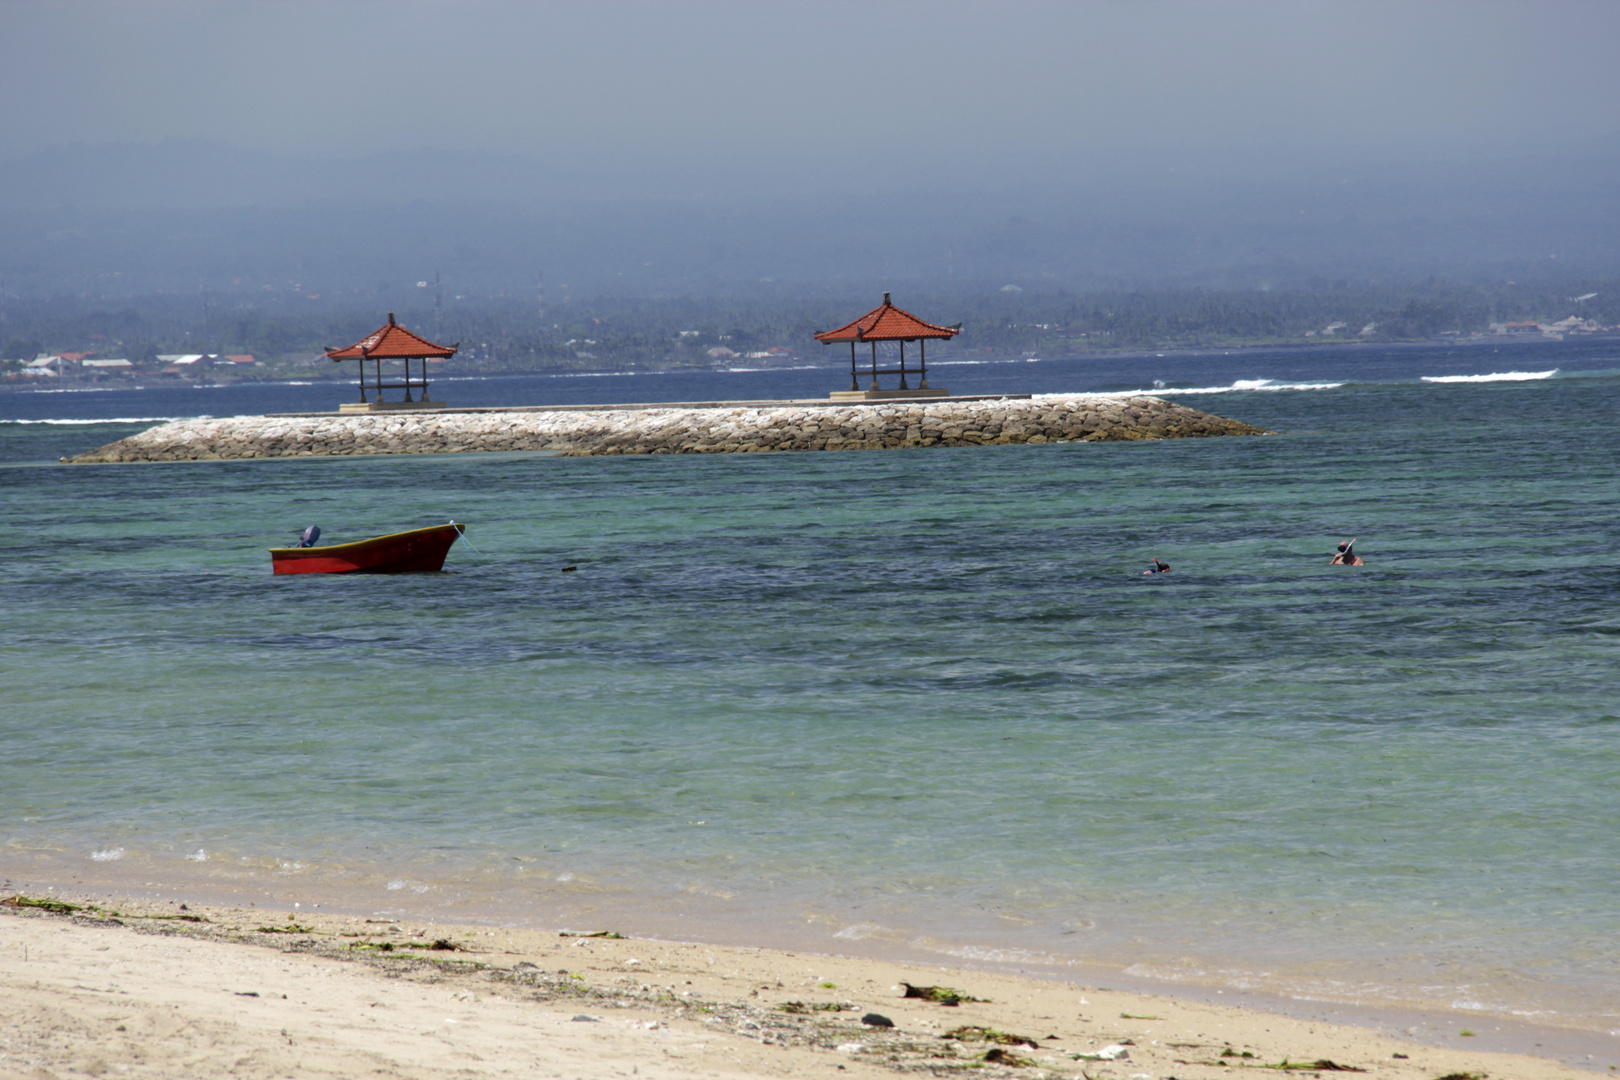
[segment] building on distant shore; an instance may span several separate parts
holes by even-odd
[[[37,357],[23,365],[21,372],[24,376],[37,377],[43,376],[50,377],[59,377],[62,372],[62,362],[60,357],[52,355],[46,355]]]
[[[1560,341],[1562,335],[1554,327],[1545,327],[1535,322],[1509,322],[1507,323],[1490,323],[1489,328],[1494,335],[1515,338],[1549,338]]]
[[[69,367],[80,364],[93,353],[59,353],[53,354],[43,353],[37,355],[34,360],[24,365],[22,374],[33,376],[59,376],[67,374]]]

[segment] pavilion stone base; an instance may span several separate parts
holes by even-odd
[[[339,407],[340,414],[369,413],[422,410],[436,410],[448,408],[447,402],[421,400],[391,402],[379,401],[342,403]]]
[[[836,391],[829,395],[830,399],[844,401],[877,400],[904,398],[947,398],[951,395],[948,390],[941,388],[923,388],[919,389],[907,389]]]

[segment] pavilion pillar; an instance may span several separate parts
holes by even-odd
[[[851,380],[850,391],[859,391],[857,372],[857,366],[855,340],[851,340],[850,344],[851,348]]]
[[[900,378],[899,389],[904,390],[908,389],[906,373],[905,356],[904,348],[905,342],[902,338],[900,342]]]
[[[929,389],[926,377],[926,339],[919,339],[920,359],[919,357],[920,369],[920,373],[919,389]]]
[[[881,389],[878,380],[876,354],[876,341],[871,342],[871,380],[869,389],[875,391]]]

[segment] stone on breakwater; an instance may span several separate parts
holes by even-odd
[[[1076,441],[1119,441],[1263,434],[1263,429],[1151,397],[1122,398],[1078,395],[1019,399],[753,407],[743,406],[459,413],[367,414],[189,420],[167,423],[67,460],[71,463],[95,463],[380,454],[543,450],[578,456],[901,448]]]

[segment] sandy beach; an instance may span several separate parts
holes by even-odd
[[[1098,1080],[1203,1080],[1257,1067],[1271,1073],[1360,1071],[1392,1080],[1435,1080],[1442,1077],[1567,1078],[1575,1068],[1550,1058],[1431,1046],[1364,1028],[1235,1007],[985,972],[916,966],[864,959],[599,936],[586,932],[450,925],[331,914],[78,896],[43,907],[26,898],[0,902],[0,1075],[11,1077],[388,1076],[699,1077],[952,1075],[961,1073]]]

